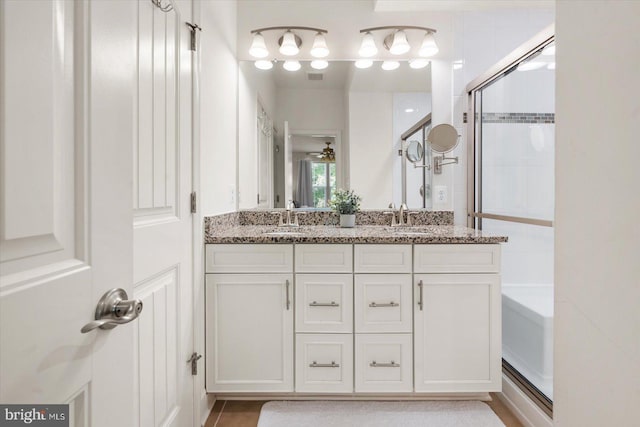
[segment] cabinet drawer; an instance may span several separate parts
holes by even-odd
[[[500,245],[496,244],[486,245],[474,245],[452,244],[450,245],[415,245],[414,250],[414,272],[419,273],[495,273],[500,272]]]
[[[355,245],[354,250],[354,268],[356,273],[411,273],[412,269],[412,249],[411,245]]]
[[[296,334],[296,392],[305,392],[349,393],[353,391],[353,338],[351,334]]]
[[[410,274],[357,274],[355,278],[355,332],[405,332],[410,333],[412,329],[412,280]]]
[[[352,245],[346,244],[304,244],[295,246],[295,268],[297,273],[352,273],[353,253]]]
[[[205,247],[206,259],[206,264],[205,268],[207,273],[257,273],[280,272],[292,272],[293,268],[293,245],[263,244],[210,244]]]
[[[356,334],[355,374],[355,392],[411,392],[413,383],[412,334]]]
[[[297,274],[296,279],[295,290],[296,306],[296,332],[301,332],[348,333],[352,332],[353,318],[352,312],[353,300],[353,276],[349,274]]]

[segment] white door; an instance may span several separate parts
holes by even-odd
[[[120,287],[133,296],[131,183],[132,141],[134,136],[137,2],[78,2],[70,0],[9,0],[0,2],[0,170],[0,262],[0,401],[4,403],[39,404],[70,403],[71,426],[132,426],[134,406],[133,383],[133,340],[139,319],[111,330],[96,330],[82,335],[80,328],[93,319],[97,301],[108,289]],[[140,318],[149,320],[154,310],[145,306]]]
[[[191,65],[190,30],[185,23],[191,14],[191,1],[173,2],[173,10],[163,11],[147,0],[137,2],[138,25],[137,128],[130,150],[134,152],[133,173],[133,295],[144,303],[145,314],[135,327],[135,388],[137,395],[134,426],[193,426],[193,376],[188,361],[193,351],[193,311],[192,218],[190,202],[192,187]]]

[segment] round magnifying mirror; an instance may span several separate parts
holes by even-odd
[[[431,149],[436,152],[442,154],[450,152],[457,146],[459,139],[457,131],[454,127],[448,124],[439,124],[431,129],[427,137],[427,141],[431,144]]]
[[[424,152],[422,144],[418,140],[413,140],[409,142],[406,152],[406,157],[410,162],[415,163],[421,161],[423,157],[423,152]]]

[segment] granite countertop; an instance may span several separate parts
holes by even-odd
[[[270,225],[220,225],[207,227],[205,239],[205,243],[209,244],[222,243],[226,244],[235,243],[329,243],[408,244],[493,244],[506,242],[508,237],[496,235],[465,227],[449,225],[435,225],[394,227],[374,225],[358,225],[353,228],[342,228],[334,226],[317,226],[281,227]]]

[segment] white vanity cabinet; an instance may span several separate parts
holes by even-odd
[[[501,390],[501,298],[499,270],[500,266],[500,245],[415,245],[414,250],[414,324],[415,392],[484,392]]]
[[[208,392],[290,392],[294,390],[293,357],[294,352],[293,269],[293,245],[206,245],[206,387]]]
[[[500,246],[496,244],[297,244],[207,244],[206,252],[206,388],[211,393],[272,393],[295,392],[302,396],[343,395],[410,396],[449,393],[481,394],[501,390],[501,333]]]

